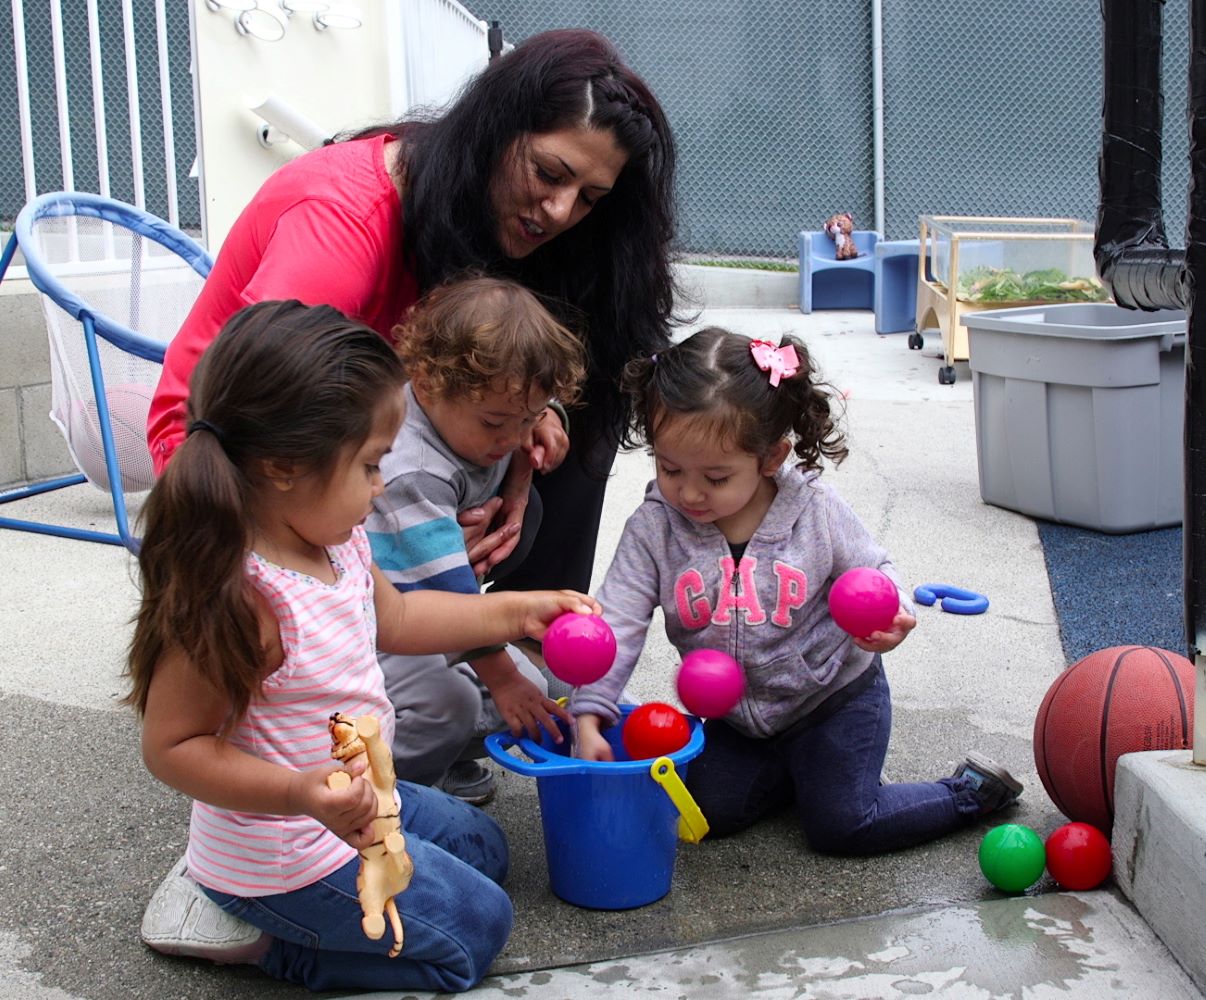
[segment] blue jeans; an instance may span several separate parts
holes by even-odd
[[[512,904],[500,884],[508,871],[509,855],[506,840],[498,824],[480,810],[432,788],[400,781],[403,833],[415,867],[412,882],[396,899],[404,930],[404,948],[397,958],[386,956],[394,937],[389,925],[381,941],[367,939],[360,928],[362,915],[355,884],[360,861],[356,858],[325,878],[293,892],[248,898],[205,890],[223,909],[259,927],[275,939],[259,966],[272,977],[306,986],[312,990],[355,989],[373,990],[414,989],[454,992],[469,989],[479,981],[507,941],[512,923]]]
[[[705,749],[690,765],[686,784],[708,821],[713,835],[724,836],[746,828],[762,818],[794,803],[800,826],[810,846],[820,853],[863,855],[899,849],[929,841],[967,825],[978,817],[980,807],[968,778],[943,778],[935,782],[880,785],[879,781],[888,746],[891,726],[890,690],[879,658],[875,657],[872,682],[834,712],[814,721],[807,718],[781,735],[769,738],[749,738],[719,719],[705,723]]]

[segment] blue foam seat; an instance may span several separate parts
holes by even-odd
[[[879,235],[874,231],[855,230],[851,235],[860,255],[856,258],[841,261],[835,258],[836,244],[824,231],[801,231],[798,238],[800,275],[799,306],[801,312],[807,314],[816,309],[873,309],[875,250]]]
[[[916,322],[916,307],[918,276],[919,239],[894,241],[878,241],[874,251],[874,307],[876,332],[880,334],[914,331]]]

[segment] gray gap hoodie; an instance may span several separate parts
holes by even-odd
[[[867,670],[874,656],[858,648],[830,617],[826,596],[834,579],[847,569],[860,566],[875,567],[898,579],[886,551],[871,536],[852,509],[814,471],[804,472],[784,466],[774,475],[778,493],[736,567],[723,532],[713,525],[693,522],[666,502],[654,480],[647,486],[644,503],[628,518],[614,557],[597,596],[616,635],[618,651],[614,665],[600,681],[574,690],[569,707],[575,715],[595,713],[612,725],[618,719],[617,702],[640,655],[655,607],[663,608],[667,636],[681,656],[695,649],[719,649],[734,657],[745,669],[745,695],[725,720],[750,737],[768,737],[784,731]],[[902,605],[910,614],[915,610],[907,595],[901,592]]]

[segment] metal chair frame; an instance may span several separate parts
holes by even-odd
[[[176,253],[203,279],[212,268],[212,257],[198,242],[168,223],[136,207],[98,195],[76,192],[56,192],[38,196],[21,210],[0,259],[0,283],[20,247],[31,284],[82,325],[116,525],[114,533],[0,516],[0,527],[78,540],[120,545],[137,554],[139,542],[130,531],[97,340],[98,335],[122,351],[162,365],[165,351],[163,342],[145,336],[92,308],[57,279],[39,252],[31,230],[38,220],[49,217],[91,216],[125,228]],[[0,504],[16,502],[36,495],[88,482],[82,472],[23,485],[0,493]]]

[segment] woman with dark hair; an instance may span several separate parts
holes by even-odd
[[[232,227],[198,301],[170,347],[150,415],[147,435],[160,472],[183,439],[188,380],[198,358],[229,316],[251,302],[284,297],[332,305],[386,337],[419,295],[466,268],[514,278],[545,298],[558,319],[584,340],[589,362],[583,409],[574,415],[572,440],[551,409],[537,426],[526,456],[500,497],[461,518],[474,568],[484,573],[509,554],[518,536],[532,471],[538,471],[545,520],[527,559],[505,582],[513,590],[553,585],[588,590],[607,473],[624,432],[626,411],[616,384],[625,361],[657,351],[665,342],[674,297],[668,247],[674,232],[674,144],[668,123],[652,93],[605,38],[585,30],[557,30],[533,36],[490,64],[438,120],[403,120],[309,152],[281,168],[267,181]]]

